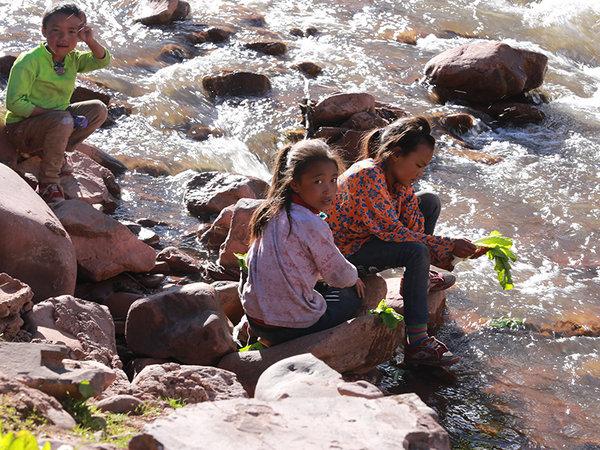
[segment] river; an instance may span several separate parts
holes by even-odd
[[[600,2],[596,0],[406,0],[340,1],[308,0],[190,1],[194,23],[235,26],[237,33],[227,44],[199,44],[196,57],[171,66],[155,59],[163,45],[180,41],[180,35],[191,28],[190,21],[168,28],[149,28],[133,22],[134,0],[81,0],[90,24],[115,57],[111,68],[90,75],[133,106],[133,115],[119,119],[116,126],[96,132],[89,141],[124,160],[159,167],[169,175],[156,177],[133,171],[121,177],[125,201],[117,213],[124,218],[154,217],[170,224],[157,228],[164,243],[182,244],[183,233],[197,226],[197,220],[187,214],[181,198],[192,169],[224,170],[269,178],[269,160],[287,130],[298,127],[299,101],[308,94],[315,100],[338,91],[367,91],[383,102],[393,103],[412,113],[464,111],[457,105],[435,105],[418,79],[426,62],[441,51],[477,39],[494,39],[545,54],[549,58],[548,71],[542,90],[551,100],[542,106],[546,119],[539,125],[490,129],[481,122],[464,139],[488,153],[504,158],[498,165],[484,165],[445,152],[447,143],[440,142],[436,155],[421,184],[438,192],[445,203],[437,234],[478,238],[496,229],[513,238],[520,259],[513,267],[515,290],[501,291],[488,259],[462,263],[455,269],[460,281],[448,294],[449,322],[440,332],[453,351],[464,357],[451,375],[407,372],[388,366],[384,384],[390,392],[417,391],[438,413],[456,448],[600,448],[600,337],[558,335],[549,331],[560,321],[598,328],[600,313],[600,31]],[[49,1],[0,1],[0,53],[16,54],[41,42],[40,18]],[[264,98],[232,99],[214,103],[202,91],[201,78],[225,68],[257,71],[270,76],[274,90]],[[288,53],[282,57],[260,56],[240,44],[256,38],[279,38],[288,42]],[[199,143],[186,137],[185,129],[196,122],[223,129],[224,136]],[[324,66],[324,74],[308,82],[289,66],[305,59]],[[505,316],[526,320],[524,326],[514,330],[492,329],[488,320]],[[317,27],[317,36],[300,38],[289,35],[290,27]],[[404,30],[417,36],[416,46],[398,42],[394,37]],[[266,26],[256,28],[247,18],[254,14],[264,15]]]

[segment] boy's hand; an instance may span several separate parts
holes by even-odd
[[[86,24],[83,24],[79,30],[78,34],[78,38],[82,41],[86,43],[88,46],[93,40],[94,42],[94,36],[92,28]]]

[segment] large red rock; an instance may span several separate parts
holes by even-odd
[[[235,269],[239,267],[235,253],[246,254],[250,244],[250,230],[249,226],[252,216],[263,200],[259,199],[255,199],[241,198],[235,205],[227,238],[221,246],[219,255],[218,264],[227,269]]]
[[[34,293],[33,301],[38,302],[46,298],[74,292],[77,271],[75,249],[69,236],[51,209],[30,187],[18,174],[0,163],[0,270],[30,286]]]
[[[173,16],[178,8],[180,0],[140,0],[134,14],[135,16],[135,20],[147,25],[154,25],[167,24],[174,20]]]
[[[375,107],[375,99],[371,94],[365,93],[340,93],[328,97],[321,101],[314,107],[312,115],[313,125],[316,128],[320,126],[338,126],[345,121],[357,113],[368,111],[374,111]]]
[[[5,340],[12,340],[17,336],[24,323],[22,315],[29,311],[33,305],[31,301],[33,297],[33,292],[30,287],[5,273],[0,273],[0,336]]]
[[[207,229],[203,223],[199,228],[198,232],[199,236],[199,241],[209,249],[214,250],[219,249],[225,240],[229,232],[235,204],[223,208],[217,217]]]
[[[6,134],[6,130],[4,125],[0,123],[0,164],[3,164],[13,169],[16,167],[17,161],[17,152],[13,145],[10,143]]]
[[[477,104],[484,104],[499,101],[523,93],[540,86],[543,82],[547,67],[547,56],[533,51],[514,48],[504,43],[492,41],[475,41],[458,47],[447,50],[431,59],[425,67],[425,75],[442,101],[451,100],[464,100]]]
[[[174,288],[137,301],[130,308],[127,318],[125,335],[129,349],[139,354],[157,358],[172,358],[185,364],[216,365],[222,356],[236,350],[223,309],[217,300],[215,291],[211,286],[204,283],[196,283]]]
[[[239,291],[239,281],[218,281],[211,284],[215,289],[218,302],[222,305],[225,314],[232,323],[237,325],[244,314],[244,311],[241,303]]]
[[[154,267],[156,255],[154,249],[140,241],[127,227],[111,217],[98,211],[88,204],[79,200],[66,200],[55,207],[55,212],[70,235],[76,250],[77,258],[80,274],[94,281],[106,280],[123,272],[148,272]]]
[[[225,73],[213,76],[207,76],[202,79],[202,87],[212,96],[262,96],[271,90],[271,84],[269,79],[266,75],[249,72],[239,72]]]
[[[189,212],[193,215],[202,218],[208,218],[219,213],[226,207],[236,203],[240,198],[248,198],[252,199],[264,197],[268,188],[268,184],[259,178],[236,175],[220,172],[211,171],[199,173],[188,182],[185,197],[185,201]]]
[[[84,143],[80,143],[74,149],[92,158],[96,162],[111,171],[116,176],[123,174],[127,171],[127,167],[116,158],[95,146]]]

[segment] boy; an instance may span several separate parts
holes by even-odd
[[[47,41],[34,49],[19,55],[11,70],[6,91],[6,132],[11,143],[21,152],[41,152],[42,161],[40,168],[38,192],[49,205],[64,200],[64,194],[60,184],[60,176],[66,174],[69,168],[65,159],[65,153],[86,138],[106,120],[107,107],[98,100],[69,104],[74,88],[77,73],[103,68],[109,64],[111,56],[107,50],[95,40],[92,29],[86,24],[86,15],[74,4],[64,4],[55,7],[44,14],[42,21],[42,33]],[[75,50],[79,41],[85,42],[90,49],[86,52]]]

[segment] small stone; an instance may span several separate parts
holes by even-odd
[[[269,78],[264,75],[255,73],[239,71],[212,76],[207,76],[202,79],[202,87],[212,96],[260,96],[264,95],[271,90],[271,84]]]
[[[289,34],[293,36],[300,37],[304,37],[305,35],[303,30],[299,28],[295,27],[289,30]]]
[[[293,66],[293,69],[294,68],[306,74],[311,77],[315,77],[321,73],[322,72],[322,68],[318,65],[314,63],[310,62],[303,62]]]
[[[197,141],[202,141],[206,140],[211,136],[212,132],[211,128],[205,125],[200,124],[196,124],[191,127],[186,133],[187,137],[193,139]]]
[[[207,41],[214,43],[220,43],[225,41],[229,39],[235,32],[234,30],[230,28],[216,27],[212,27],[207,30]]]
[[[245,44],[245,47],[252,50],[269,55],[276,56],[285,54],[287,50],[286,44],[282,42],[255,42]]]
[[[180,63],[187,59],[191,58],[192,56],[191,52],[183,46],[176,44],[166,44],[161,48],[160,53],[157,59],[164,62],[171,64],[176,63]]]
[[[311,26],[311,27],[306,28],[305,32],[306,36],[315,36],[319,34],[320,33],[319,30],[315,27]]]
[[[144,403],[141,400],[131,395],[118,395],[106,398],[96,403],[96,407],[101,411],[121,414],[136,413]]]

